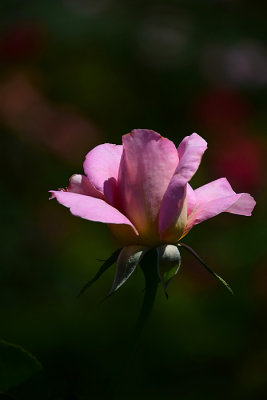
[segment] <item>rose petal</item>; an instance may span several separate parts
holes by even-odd
[[[256,204],[256,202],[252,196],[250,194],[246,193],[243,193],[235,195],[238,196],[237,199],[225,212],[228,212],[234,214],[246,216],[251,216],[253,210]]]
[[[79,217],[92,221],[95,221],[112,224],[125,224],[131,226],[134,231],[138,236],[138,233],[135,228],[133,224],[119,211],[101,199],[91,197],[80,194],[62,191],[51,191],[56,198],[59,203],[69,208],[72,214]]]
[[[172,142],[153,131],[149,130],[135,130],[123,137],[123,153],[120,165],[118,183],[120,203],[120,208],[125,215],[133,222],[141,236],[145,238],[152,243],[159,240],[157,225],[158,215],[162,199],[172,176],[178,163],[178,157],[176,148]]]
[[[202,156],[207,147],[206,141],[194,132],[192,135],[185,137],[178,147],[179,163],[171,180],[163,199],[159,215],[159,229],[162,239],[166,240],[167,238],[175,236],[175,231],[178,236],[183,229],[186,222],[186,214],[187,216],[185,200],[187,188],[187,184],[197,170],[199,166]]]
[[[190,184],[188,184],[187,185],[186,203],[187,205],[187,216],[189,216],[192,212],[195,206],[196,201],[195,197],[195,193]]]
[[[246,193],[237,194],[234,192],[226,178],[220,178],[199,188],[194,191],[195,199],[195,206],[188,218],[186,230],[191,229],[191,227],[205,220],[213,217],[223,212],[227,212],[241,215],[250,216],[256,203],[252,196]]]
[[[91,150],[86,156],[84,163],[84,170],[89,180],[95,187],[95,188],[103,193],[108,201],[112,204],[114,204],[116,195],[116,189],[118,174],[119,167],[122,153],[122,145],[118,145],[108,143],[100,145]]]
[[[95,187],[91,184],[89,180],[86,176],[78,174],[73,174],[75,175],[72,175],[69,181],[69,184],[65,191],[73,193],[76,193],[93,197],[98,198],[104,198],[103,194],[99,191],[95,189]]]
[[[137,236],[137,235],[130,225],[123,224],[125,225],[119,224],[108,224],[108,226],[120,245],[125,246],[130,245],[134,245],[145,244],[143,240],[140,237],[140,235]]]

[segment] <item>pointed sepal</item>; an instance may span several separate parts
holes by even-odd
[[[211,269],[191,247],[183,243],[179,243],[178,246],[184,247],[187,250],[202,264],[209,273],[222,283],[231,294],[234,295],[234,293],[231,287],[227,282]]]
[[[131,245],[123,248],[120,253],[117,260],[116,267],[116,271],[114,281],[111,290],[109,294],[110,295],[125,283],[135,270],[138,265],[149,248],[142,246],[135,245]]]
[[[180,268],[181,262],[181,258],[179,250],[176,245],[162,245],[157,248],[158,257],[157,262],[158,270],[158,274],[163,286],[165,293],[166,297],[168,297],[167,288],[172,279],[178,274]]]
[[[116,262],[121,251],[121,248],[119,248],[106,260],[104,262],[96,274],[91,280],[86,283],[79,293],[77,297],[80,297],[95,281],[99,279],[102,274]]]

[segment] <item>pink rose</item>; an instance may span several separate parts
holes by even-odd
[[[203,154],[207,147],[206,141],[196,133],[184,138],[177,149],[174,143],[151,130],[143,130],[139,129],[123,136],[121,145],[107,144],[99,145],[88,153],[84,162],[84,169],[85,175],[73,175],[70,179],[68,187],[63,190],[51,191],[52,197],[56,197],[59,203],[69,208],[72,214],[88,220],[107,223],[113,232],[124,246],[118,258],[115,285],[120,281],[119,287],[125,280],[125,270],[129,269],[131,274],[147,249],[151,247],[158,247],[161,260],[166,260],[166,254],[169,253],[169,258],[174,259],[178,241],[186,235],[193,226],[222,212],[250,216],[255,204],[254,199],[247,193],[235,194],[226,178],[221,178],[194,190],[188,183],[197,170]],[[132,259],[133,254],[135,262],[131,264]]]
[[[197,170],[203,154],[207,147],[206,141],[195,133],[184,138],[177,149],[173,142],[150,130],[133,130],[130,134],[124,135],[122,139],[123,145],[105,144],[97,146],[87,154],[84,164],[85,175],[74,175],[70,178],[69,185],[65,190],[51,191],[54,196],[64,206],[69,207],[72,214],[88,220],[108,223],[113,231],[121,240],[125,244],[143,244],[149,246],[155,246],[165,243],[171,243],[176,244],[193,226],[222,212],[226,212],[243,215],[250,216],[255,204],[254,199],[247,193],[235,194],[225,177],[207,184],[194,191],[188,183]]]

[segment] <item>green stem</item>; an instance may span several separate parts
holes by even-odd
[[[144,274],[146,287],[145,288],[145,292],[143,301],[140,313],[136,323],[135,334],[136,339],[138,339],[144,328],[151,314],[153,307],[156,295],[159,279],[157,271],[157,256],[155,250],[150,250],[146,255],[140,264]]]

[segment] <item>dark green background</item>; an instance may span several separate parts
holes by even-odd
[[[0,339],[23,346],[38,358],[45,370],[9,392],[13,399],[37,399],[69,400],[96,399],[157,399],[204,400],[225,399],[260,400],[266,398],[266,372],[267,368],[266,323],[267,286],[264,187],[266,173],[264,149],[267,124],[267,82],[266,15],[261,2],[236,0],[198,1],[122,1],[108,0],[16,1],[0,2],[0,58],[1,204]],[[112,284],[114,268],[108,272],[79,301],[75,297],[85,282],[93,276],[100,264],[96,259],[107,257],[118,247],[106,226],[75,218],[55,201],[48,202],[48,190],[66,186],[70,175],[82,172],[83,157],[94,146],[103,142],[121,143],[121,136],[135,128],[154,129],[178,144],[183,137],[195,131],[208,140],[209,148],[192,183],[194,188],[222,176],[227,176],[237,192],[249,192],[256,198],[257,206],[252,218],[223,214],[194,228],[184,240],[198,252],[212,268],[230,283],[236,293],[234,298],[194,260],[184,252],[181,271],[169,287],[169,301],[159,289],[151,319],[143,334],[138,348],[134,349],[131,334],[142,302],[144,283],[140,269],[113,297],[101,303]]]

